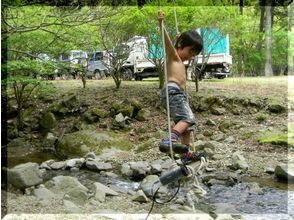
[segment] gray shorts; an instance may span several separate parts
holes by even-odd
[[[176,123],[180,121],[184,121],[190,124],[190,126],[194,125],[195,123],[195,118],[187,100],[186,94],[184,92],[177,84],[173,82],[170,82],[167,84],[168,88],[169,99],[170,115],[171,119]],[[164,87],[161,91],[161,105],[166,109],[167,109],[166,102],[166,87]]]

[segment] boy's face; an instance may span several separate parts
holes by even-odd
[[[190,60],[197,55],[193,48],[193,46],[189,46],[182,48],[178,48],[177,50],[178,54],[182,61]]]

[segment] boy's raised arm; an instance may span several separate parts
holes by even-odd
[[[164,31],[165,46],[165,50],[167,57],[170,57],[175,55],[175,50],[171,40],[164,26],[163,25]],[[158,14],[158,19],[160,27],[160,30],[162,34],[162,23],[164,19],[164,13],[161,11],[159,11]]]

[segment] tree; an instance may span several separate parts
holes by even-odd
[[[265,76],[273,76],[272,63],[272,25],[272,11],[273,7],[271,6],[266,6],[265,9],[265,17],[266,21],[265,24],[266,42],[265,46],[266,48],[266,55],[265,72]]]

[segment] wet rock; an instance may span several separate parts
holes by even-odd
[[[17,188],[22,190],[31,186],[34,186],[39,184],[42,183],[43,179],[42,180],[42,175],[39,169],[39,165],[37,163],[33,163],[29,162],[30,163],[21,164],[16,166],[11,169],[8,169],[7,172],[8,178],[8,182]]]
[[[95,160],[91,161],[87,161],[86,163],[86,167],[89,169],[99,171],[111,170],[112,169],[112,165],[109,163],[102,162],[100,161]]]
[[[142,181],[140,186],[143,191],[147,196],[151,197],[153,196],[155,192],[161,184],[159,182],[159,177],[156,175],[147,175]]]
[[[133,169],[132,171],[131,167],[129,163],[124,163],[123,165],[122,163],[121,172],[123,177],[128,177],[128,178],[132,176],[133,174]]]
[[[277,165],[275,169],[275,176],[280,179],[283,180],[287,180],[293,182],[294,182],[294,165],[289,164],[288,166],[286,165]]]
[[[96,182],[94,183],[95,189],[95,197],[98,201],[102,202],[106,201],[105,200],[106,195],[114,196],[118,196],[119,194],[117,192],[110,188],[98,182]]]
[[[66,168],[72,168],[76,167],[77,168],[81,168],[83,165],[85,161],[85,159],[83,158],[78,158],[74,159],[70,159],[66,161],[65,160],[66,166]]]
[[[140,161],[136,162],[130,162],[130,166],[133,171],[133,173],[132,178],[136,180],[142,180],[146,175],[151,173],[151,168],[149,164],[147,162],[143,161]]]
[[[51,169],[57,170],[61,169],[65,169],[66,165],[66,162],[64,161],[58,161],[60,162],[55,162],[49,165]]]
[[[263,193],[263,191],[261,187],[260,187],[258,183],[254,182],[250,183],[248,185],[251,192],[259,194]]]
[[[148,202],[149,200],[148,198],[142,190],[138,190],[134,196],[132,196],[132,201],[144,202]]]
[[[236,151],[238,152],[233,153],[232,158],[232,165],[230,167],[235,170],[241,169],[242,170],[248,170],[249,166],[246,160],[241,153],[242,152]]]

